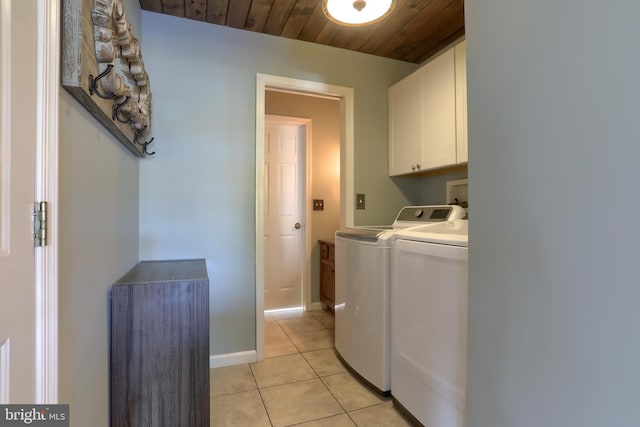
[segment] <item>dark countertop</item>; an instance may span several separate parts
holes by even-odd
[[[133,268],[115,283],[115,285],[126,285],[142,283],[173,282],[187,280],[208,280],[205,259],[191,259],[189,260],[173,260],[151,261],[142,261]]]

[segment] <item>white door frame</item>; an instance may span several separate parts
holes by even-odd
[[[302,246],[305,250],[302,254],[302,298],[301,302],[306,310],[310,303],[311,287],[311,275],[310,254],[312,249],[311,234],[311,213],[312,209],[310,196],[311,192],[311,132],[311,119],[300,118],[288,116],[274,115],[269,114],[264,117],[268,117],[270,122],[288,125],[295,125],[304,126],[305,130],[305,137],[304,148],[305,152],[304,165],[304,186],[302,190],[303,196],[303,210],[304,224],[302,228],[303,232],[303,239]],[[264,155],[264,139],[261,147]]]
[[[37,0],[38,21],[37,50],[38,69],[37,74],[37,119],[36,164],[36,200],[48,202],[48,246],[35,250],[36,322],[36,388],[36,404],[58,404],[58,279],[57,257],[58,247],[58,141],[59,94],[60,80],[59,76],[60,46],[60,0]]]
[[[340,151],[341,166],[340,183],[340,225],[345,226],[352,226],[354,221],[354,210],[355,206],[354,193],[354,92],[353,88],[339,86],[316,82],[263,74],[257,75],[256,94],[256,195],[255,206],[256,282],[256,361],[264,360],[264,231],[264,211],[263,207],[264,191],[264,143],[265,121],[265,90],[270,89],[281,90],[313,96],[330,96],[340,99],[341,132]],[[305,293],[303,304],[306,311],[311,308],[311,291]]]

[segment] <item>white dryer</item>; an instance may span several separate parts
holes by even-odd
[[[424,426],[445,427],[461,427],[465,426],[466,402],[467,325],[468,258],[468,220],[459,220],[426,227],[419,227],[397,233],[392,246],[391,277],[391,392],[395,405],[407,411]]]
[[[391,241],[397,231],[464,217],[465,213],[463,207],[452,205],[439,205],[437,206],[407,206],[400,211],[392,225],[388,227],[370,227],[346,228],[337,230],[335,238],[335,347],[338,355],[358,376],[383,394],[388,394],[391,388],[390,367],[390,277]]]

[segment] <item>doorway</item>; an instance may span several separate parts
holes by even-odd
[[[301,307],[303,299],[303,269],[305,258],[304,244],[308,238],[310,225],[305,211],[308,183],[308,160],[310,137],[310,120],[290,117],[267,115],[265,120],[264,161],[264,245],[265,253],[264,298],[266,310],[276,310]]]
[[[310,96],[325,97],[331,97],[339,100],[340,120],[340,226],[353,226],[354,211],[355,207],[353,170],[354,132],[354,92],[351,88],[283,77],[258,74],[256,89],[256,208],[256,315],[256,360],[262,360],[264,356],[264,296],[265,276],[264,261],[265,257],[264,226],[264,149],[265,127],[265,94],[267,90],[272,90],[288,92]],[[310,310],[312,306],[310,283],[310,268],[305,264],[304,273],[303,310]],[[310,255],[312,242],[308,238],[305,244],[305,253]],[[305,204],[307,213],[311,211],[311,201],[308,196]]]

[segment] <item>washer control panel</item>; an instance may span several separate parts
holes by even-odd
[[[437,222],[450,221],[464,217],[466,213],[462,207],[457,205],[433,205],[429,206],[408,206],[403,208],[396,217],[394,224],[408,222],[418,223],[427,222]]]

